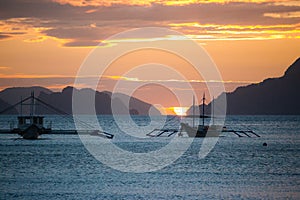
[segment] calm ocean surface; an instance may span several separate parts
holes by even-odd
[[[196,138],[190,147],[180,158],[170,165],[157,171],[144,173],[126,173],[115,170],[95,159],[86,149],[77,135],[42,135],[39,140],[30,141],[21,139],[16,139],[19,135],[5,134],[0,134],[0,199],[141,199],[300,199],[300,116],[228,116],[226,122],[227,128],[245,129],[245,127],[253,130],[261,136],[252,138],[244,137],[240,138],[231,133],[223,133],[224,137],[220,137],[212,151],[203,159],[198,159],[199,147],[204,139]],[[99,116],[100,123],[106,127],[106,131],[115,134],[114,143],[121,148],[136,152],[145,152],[160,148],[168,144],[170,138],[159,138],[135,139],[128,137],[112,123],[109,116]],[[48,116],[45,120],[52,121],[52,129],[72,129],[73,125],[69,121],[53,116]],[[14,120],[15,116],[0,116],[0,129],[9,128],[8,121]],[[148,124],[149,120],[144,117],[135,117],[135,121],[140,124]],[[114,152],[105,152],[113,157]],[[265,141],[269,146],[262,146]]]

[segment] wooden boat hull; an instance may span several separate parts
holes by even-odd
[[[31,125],[27,128],[19,133],[23,138],[24,139],[29,139],[31,140],[38,139],[38,136],[42,133],[42,129],[41,129],[37,126],[34,124]]]
[[[192,127],[185,123],[181,123],[181,131],[182,131],[186,132],[189,137],[219,137],[219,136],[222,131],[222,126],[213,125],[211,126],[204,126],[200,125],[197,127]]]

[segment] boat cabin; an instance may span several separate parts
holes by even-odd
[[[34,124],[35,125],[40,128],[44,127],[43,126],[43,121],[44,117],[42,116],[19,116],[18,119],[18,128],[22,130],[23,129],[25,129],[29,127],[29,126]]]

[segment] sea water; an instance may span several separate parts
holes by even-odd
[[[195,138],[189,149],[174,162],[161,169],[152,172],[140,173],[118,171],[106,165],[94,158],[85,147],[78,135],[43,135],[37,140],[24,140],[13,134],[0,134],[0,199],[300,199],[300,116],[227,116],[226,121],[227,128],[242,129],[249,129],[254,131],[262,137],[239,137],[231,133],[223,133],[213,148],[206,157],[200,160],[198,153],[204,138]],[[136,138],[126,136],[111,120],[110,116],[98,116],[99,122],[107,131],[116,135],[112,142],[120,148],[127,151],[140,152],[146,152],[161,148],[169,143],[172,137],[150,138]],[[74,125],[71,121],[54,116],[46,116],[46,121],[52,121],[52,129],[73,129]],[[0,128],[9,128],[8,122],[15,120],[15,116],[0,116]],[[150,123],[149,118],[135,116],[135,122],[142,126]],[[109,155],[114,156],[114,152],[105,152]],[[141,134],[147,134],[141,129]],[[188,139],[183,136],[182,140]],[[267,142],[267,146],[262,145]]]

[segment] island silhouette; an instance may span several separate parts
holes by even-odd
[[[300,114],[300,58],[298,58],[285,72],[283,76],[276,78],[269,78],[259,83],[238,87],[235,91],[226,93],[227,105],[227,114],[232,115],[296,115]],[[205,113],[210,115],[211,109],[211,103],[207,104],[209,105],[205,105]],[[217,98],[215,100],[216,105],[221,100],[223,93]],[[192,115],[192,106],[187,112],[187,115]],[[196,105],[198,112],[199,114],[199,105]]]

